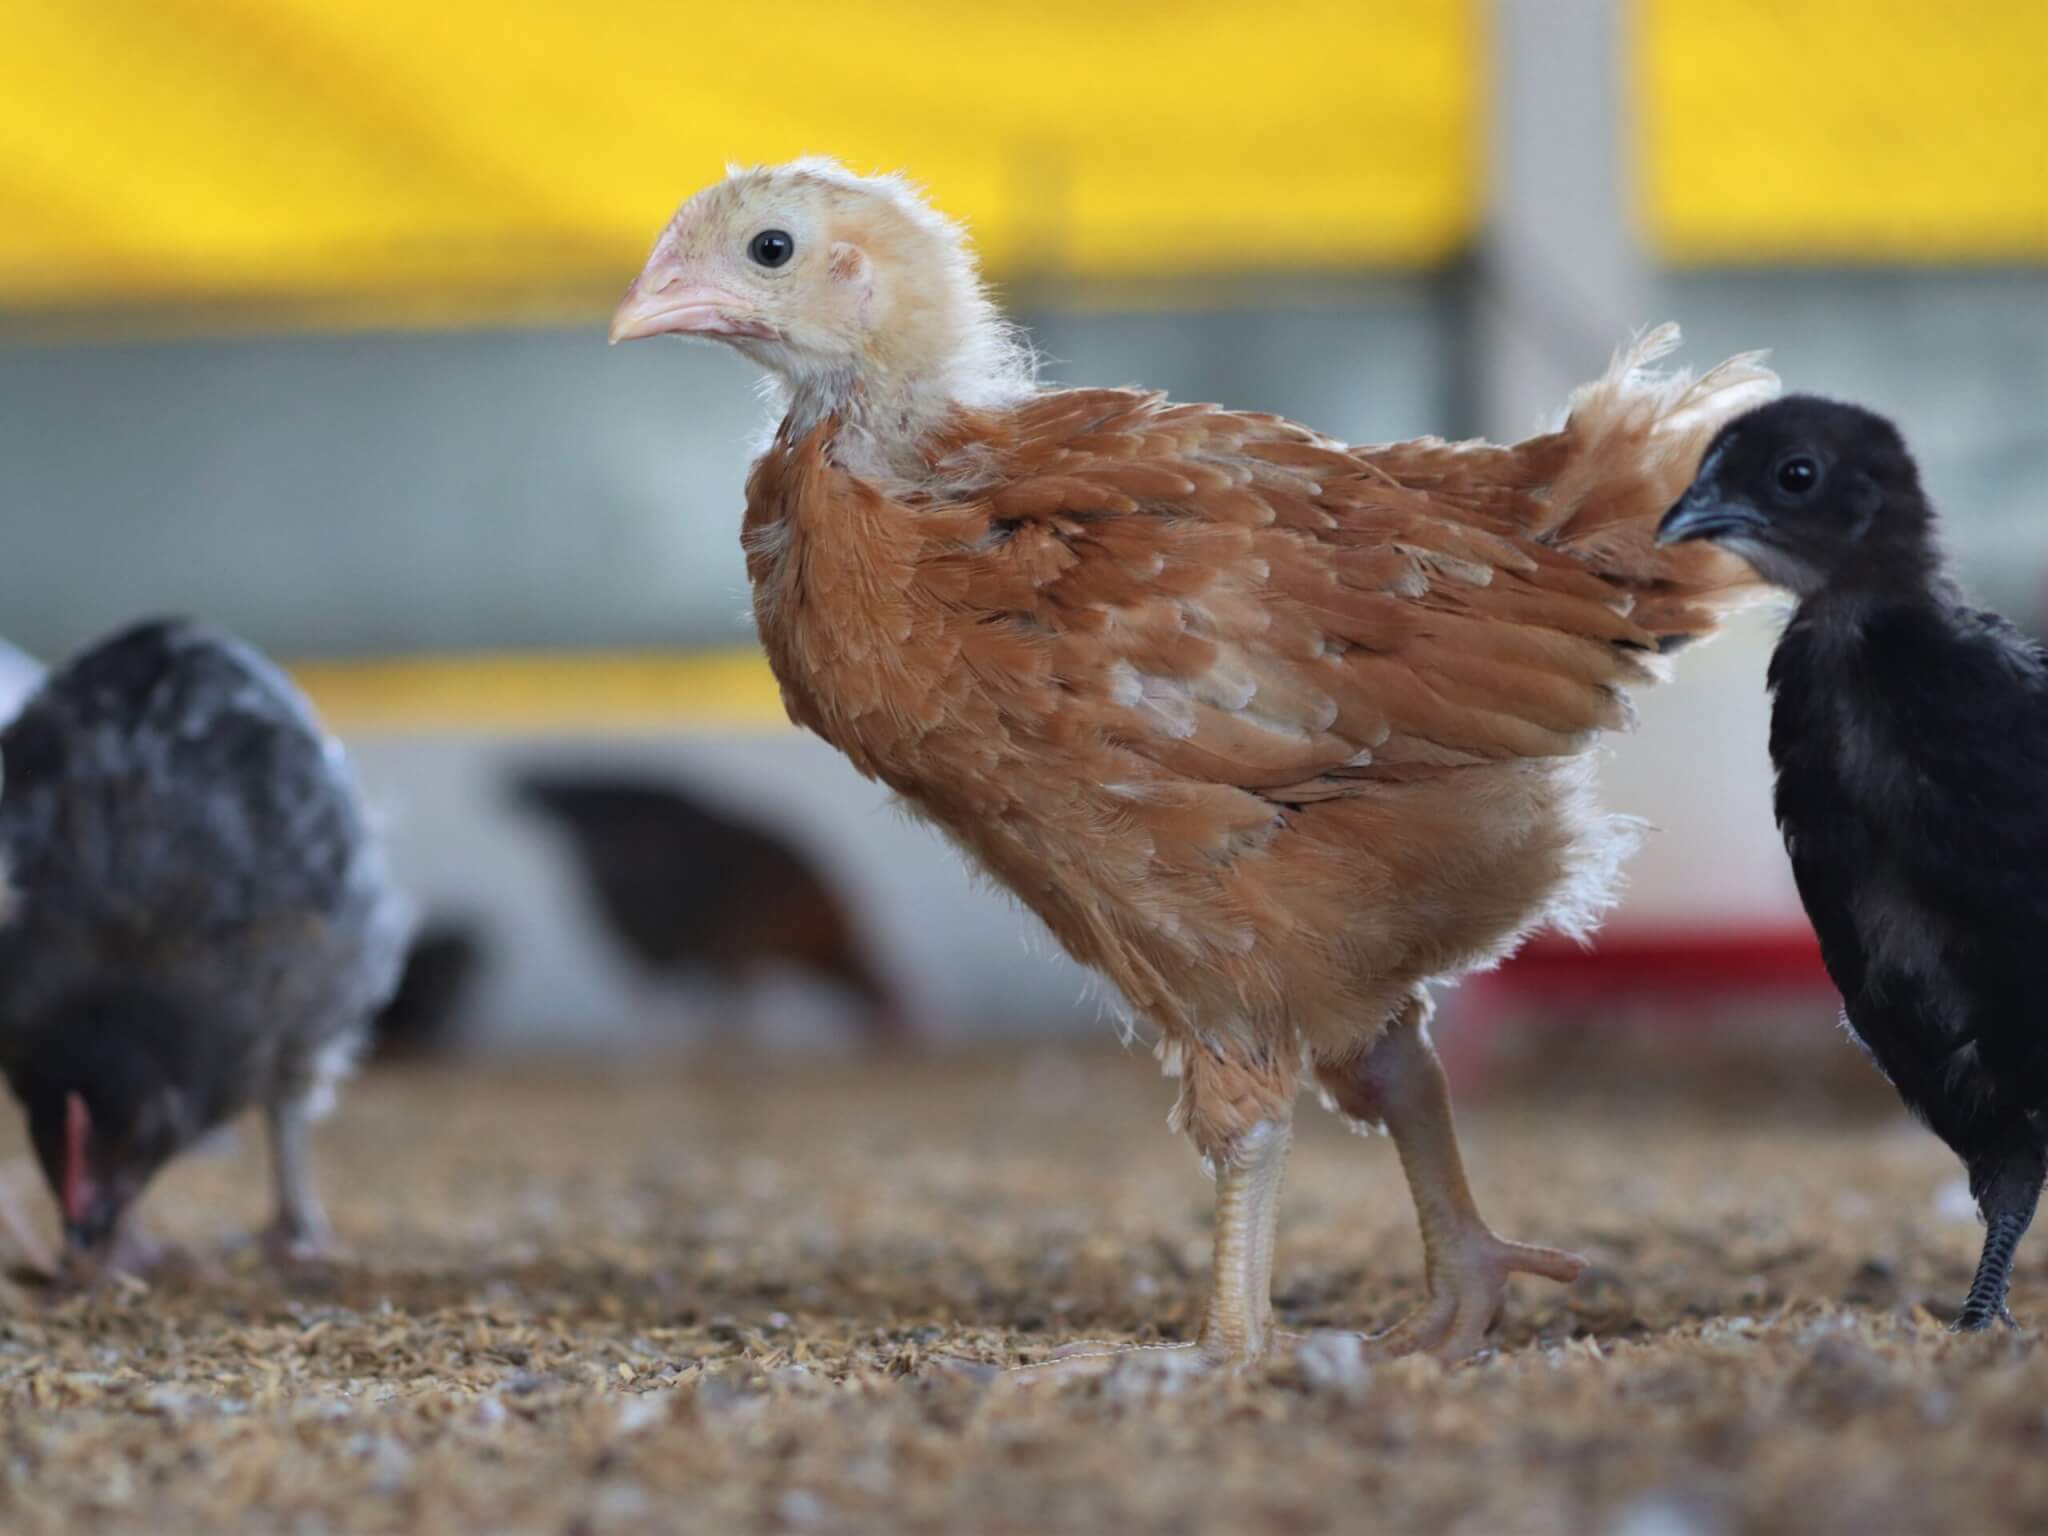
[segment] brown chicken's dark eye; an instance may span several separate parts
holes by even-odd
[[[1810,493],[1822,479],[1819,463],[1809,454],[1794,454],[1783,460],[1777,467],[1775,477],[1778,488],[1790,497],[1802,497]]]
[[[790,233],[777,229],[769,229],[756,234],[749,243],[748,255],[756,264],[769,268],[777,268],[786,264],[794,254],[794,242]]]

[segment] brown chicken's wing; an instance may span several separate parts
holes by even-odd
[[[1630,717],[1621,685],[1645,679],[1658,637],[1630,622],[1631,595],[1525,529],[1542,525],[1544,478],[1558,467],[1557,437],[1510,450],[1429,442],[1353,451],[1282,420],[1117,391],[1060,394],[1015,413],[1001,456],[1002,479],[955,531],[960,544],[926,563],[928,575],[951,566],[948,597],[979,614],[993,645],[1043,650],[1069,712],[1178,777],[1254,790],[1267,799],[1300,803],[1358,791],[1367,781],[1416,778],[1489,759],[1572,754]]]

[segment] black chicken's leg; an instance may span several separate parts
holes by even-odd
[[[1987,1328],[1995,1319],[2017,1327],[2005,1301],[2017,1247],[2034,1217],[2044,1179],[2044,1164],[2040,1153],[2034,1152],[1998,1163],[1977,1191],[1987,1230],[1980,1261],[1962,1312],[1952,1326],[1952,1332],[1975,1332]]]

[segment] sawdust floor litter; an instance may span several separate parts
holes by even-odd
[[[1880,1101],[1788,1105],[1572,1079],[1473,1098],[1463,1118],[1480,1199],[1504,1232],[1581,1249],[1594,1263],[1572,1288],[1518,1280],[1494,1353],[1471,1364],[1286,1362],[1235,1380],[1164,1384],[1141,1372],[1059,1387],[988,1386],[940,1362],[1028,1360],[1073,1337],[1185,1337],[1194,1326],[1207,1260],[1208,1185],[1162,1122],[1171,1092],[1135,1052],[1047,1050],[883,1063],[385,1071],[358,1083],[319,1139],[319,1170],[349,1261],[285,1280],[228,1244],[262,1214],[260,1136],[174,1169],[150,1202],[157,1230],[219,1257],[220,1274],[67,1298],[19,1281],[0,1321],[1,1531],[591,1533],[659,1531],[1310,1532],[1356,1529],[1696,1536],[1725,1531],[2015,1531],[2048,1523],[2048,1362],[2033,1333],[1953,1338],[1939,1326],[1966,1288],[1976,1244],[1946,1152]],[[1384,1326],[1418,1295],[1419,1250],[1391,1145],[1351,1136],[1307,1103],[1282,1217],[1276,1303],[1286,1325]],[[2021,1319],[2048,1323],[2048,1234],[2035,1234],[2013,1298]]]

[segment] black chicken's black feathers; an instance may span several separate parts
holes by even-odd
[[[1769,665],[1777,813],[1798,885],[1852,1030],[1910,1108],[1962,1158],[1989,1229],[1985,1257],[1959,1326],[1980,1327],[2002,1314],[2012,1249],[2030,1219],[2048,1164],[2048,938],[2048,663],[2039,647],[1998,616],[1968,607],[1943,574],[1933,539],[1934,518],[1902,440],[1890,423],[1858,408],[1795,396],[1731,422],[1710,449],[1693,488],[1666,521],[1666,537],[1700,528],[1792,586],[1801,598]],[[1797,458],[1812,459],[1820,484],[1808,491],[1809,470],[1784,468]]]

